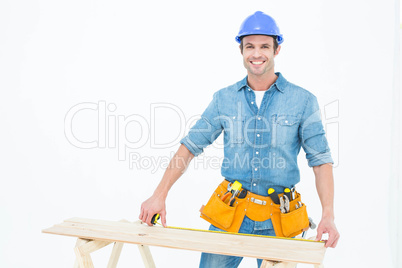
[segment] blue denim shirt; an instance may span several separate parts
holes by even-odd
[[[300,174],[297,162],[297,156],[302,146],[304,150],[310,167],[328,163],[333,163],[321,119],[318,103],[316,97],[306,90],[287,81],[280,73],[275,73],[278,77],[276,81],[265,93],[259,109],[255,103],[255,94],[247,84],[247,77],[233,85],[222,89],[214,93],[212,101],[203,113],[201,117],[180,142],[186,146],[196,157],[223,132],[224,136],[224,157],[221,168],[221,175],[230,181],[239,181],[245,189],[260,195],[267,196],[267,190],[271,187],[282,193],[285,186],[291,188],[300,181]]]

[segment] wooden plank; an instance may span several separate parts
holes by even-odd
[[[107,268],[116,268],[121,252],[124,244],[125,243],[115,242],[113,248],[111,255],[111,256],[108,263]]]
[[[298,263],[288,262],[281,262],[277,264],[278,265],[274,267],[276,268],[296,268],[297,264]]]
[[[97,225],[101,225],[99,226],[105,225],[118,227],[125,226],[128,224],[137,224],[141,225],[141,221],[130,222],[126,220],[114,221],[93,219],[81,218],[76,217],[74,218],[67,219],[62,222],[67,223],[83,223]]]
[[[149,247],[145,245],[138,245],[139,250],[143,260],[144,264],[146,268],[155,268],[155,264],[150,251]]]
[[[267,259],[271,260],[289,262],[296,262],[316,264],[322,263],[325,252],[324,243],[288,239],[284,239],[265,237],[254,237],[242,235],[186,230],[182,230],[159,227],[150,227],[144,224],[94,220],[78,218],[74,218],[42,231],[48,233],[108,241],[158,246],[180,249],[184,249],[219,254]],[[227,247],[228,243],[232,246]]]
[[[74,223],[67,227],[68,223],[64,222],[62,226],[56,226],[52,229],[44,230],[45,232],[83,237],[95,239],[110,240],[122,242],[170,247],[222,254],[252,257],[258,257],[268,259],[290,261],[297,261],[309,263],[318,263],[323,259],[323,243],[299,241],[295,241],[287,239],[277,239],[262,237],[253,237],[237,235],[169,229],[154,227],[149,227],[145,225],[118,223],[119,228],[114,227],[115,221],[112,227],[97,221],[95,226],[90,224],[80,223]],[[229,252],[226,246],[228,242],[232,243],[235,242],[238,246],[231,246]],[[262,243],[271,250],[263,250],[264,246],[256,245]],[[212,244],[208,241],[219,241]],[[317,245],[322,248],[317,248]]]

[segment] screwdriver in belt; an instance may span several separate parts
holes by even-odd
[[[291,201],[292,200],[291,195],[291,190],[289,188],[285,188],[284,191],[284,195],[286,195],[287,196],[289,201]]]
[[[268,191],[268,195],[275,204],[280,204],[279,198],[277,192],[276,194],[275,189],[271,188],[269,188]]]

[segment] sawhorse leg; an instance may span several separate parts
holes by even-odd
[[[150,251],[148,246],[144,245],[138,245],[139,250],[143,260],[144,264],[146,268],[155,268],[154,260],[153,259]]]
[[[109,260],[107,268],[116,268],[117,264],[118,261],[123,247],[124,243],[119,242],[115,242],[113,248],[111,256]]]
[[[113,242],[101,241],[96,241],[78,238],[74,249],[76,256],[76,260],[73,268],[94,268],[94,266],[90,254],[91,253],[108,245]],[[124,243],[115,242],[110,259],[107,268],[116,268],[117,263]]]
[[[260,268],[267,268],[271,267],[278,268],[295,268],[297,264],[298,263],[282,262],[278,262],[266,260],[263,260],[263,261]],[[313,266],[315,267],[313,268],[324,268],[324,265],[322,264],[318,264]]]
[[[296,263],[282,262],[278,262],[266,260],[263,260],[263,261],[260,268],[267,268],[271,267],[280,268],[295,268],[297,264]]]
[[[74,249],[76,256],[76,260],[74,264],[74,268],[94,268],[94,266],[90,254],[91,253],[108,245],[113,242],[101,241],[96,241],[78,238]],[[155,264],[148,246],[144,245],[138,245],[139,250],[146,268],[155,268]],[[117,264],[119,258],[124,244],[119,242],[115,242],[113,248],[112,252],[107,268],[116,268]]]
[[[91,241],[90,240],[82,239],[78,238],[76,242],[75,248],[79,248],[78,247],[87,243]],[[76,268],[80,268],[80,264],[79,259],[80,258],[76,257],[75,262],[73,267]],[[75,252],[75,249],[74,250]]]

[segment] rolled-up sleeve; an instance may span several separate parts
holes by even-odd
[[[194,126],[190,129],[189,133],[182,139],[181,139],[180,143],[186,146],[191,153],[195,156],[197,156],[203,152],[204,148],[213,143],[218,137],[221,133],[223,129],[219,116],[218,103],[218,91],[213,95],[213,99]]]
[[[309,166],[312,167],[327,163],[333,163],[333,161],[325,134],[325,132],[322,124],[320,112],[318,102],[314,95],[310,95],[306,103],[306,106],[302,118],[299,130],[299,136],[301,141],[301,145],[305,151]]]

